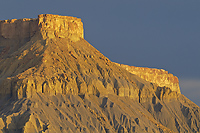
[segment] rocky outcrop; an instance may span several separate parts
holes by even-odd
[[[6,20],[0,21],[0,37],[7,39],[12,39],[21,40],[23,39],[32,37],[39,29],[38,26],[38,19],[14,19],[10,20]]]
[[[180,93],[179,81],[177,77],[167,71],[166,71],[162,69],[149,68],[141,67],[130,66],[122,64],[115,63],[119,66],[120,66],[125,69],[131,73],[136,75],[145,80],[150,82],[155,83],[159,86],[161,87],[165,87],[164,86],[169,88],[173,91]]]
[[[147,132],[160,132],[164,133],[175,132],[200,132],[199,120],[200,113],[200,108],[179,93],[178,78],[163,70],[133,67],[114,63],[98,51],[83,38],[83,29],[82,22],[77,18],[54,15],[45,14],[39,15],[37,19],[26,19],[5,21],[1,21],[0,48],[0,132],[64,132]]]
[[[131,74],[125,70],[117,66],[84,40],[79,41],[75,43],[72,42],[67,39],[54,39],[50,38],[45,41],[38,40],[32,44],[32,40],[27,43],[12,56],[8,58],[1,60],[0,69],[2,71],[0,75],[0,89],[1,89],[0,93],[2,97],[7,96],[11,97],[15,99],[20,99],[25,97],[29,98],[33,96],[37,93],[41,93],[49,95],[65,94],[73,94],[77,95],[90,94],[100,96],[112,94],[129,97],[137,101],[141,98],[143,102],[147,99],[152,97],[154,90],[149,91],[145,92],[147,89],[152,87],[150,83],[146,82],[140,78]],[[139,96],[139,89],[143,89],[141,94],[145,93],[147,96]]]
[[[77,41],[84,36],[83,33],[83,25],[81,21],[81,19],[75,17],[63,16],[47,14],[41,14],[40,16],[39,14],[37,19],[22,19],[16,20],[18,19],[6,20],[0,21],[0,37],[7,39],[12,39],[21,40],[33,37],[38,31],[41,34],[44,39],[48,38],[52,38],[56,37],[61,38],[68,38],[72,40],[73,41]]]
[[[111,94],[115,94],[122,97],[126,96],[141,102],[145,102],[151,100],[154,95],[160,98],[172,96],[172,98],[176,98],[176,94],[172,93],[169,89],[158,88],[164,86],[169,87],[172,91],[175,91],[175,85],[171,86],[171,80],[169,77],[169,85],[167,86],[167,82],[161,79],[168,78],[170,74],[166,74],[164,78],[164,71],[155,70],[155,72],[150,72],[151,69],[135,71],[143,73],[136,76],[123,69],[119,66],[112,62],[84,40],[83,37],[83,26],[80,19],[72,17],[46,14],[38,15],[38,19],[27,19],[4,21],[1,22],[1,34],[7,40],[29,38],[26,42],[21,43],[21,47],[17,48],[13,51],[7,52],[6,49],[1,51],[0,55],[8,55],[3,57],[0,64],[0,95],[3,97],[11,97],[15,99],[20,99],[24,97],[30,98],[37,93],[42,93],[50,95],[63,94],[76,94],[74,95],[90,94],[99,96]],[[5,27],[11,25],[13,29],[13,32],[9,32]],[[6,45],[12,48],[14,43],[7,42]],[[152,85],[150,82],[158,84],[159,87]],[[21,35],[19,28],[23,31]],[[132,67],[127,66],[127,70]]]
[[[63,16],[47,14],[41,14],[43,15],[38,15],[38,23],[39,29],[44,39],[49,37],[50,38],[58,37],[61,38],[68,38],[74,41],[78,41],[80,38],[84,38],[83,29],[83,24],[81,21],[81,19],[75,17]]]

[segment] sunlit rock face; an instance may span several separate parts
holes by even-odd
[[[180,91],[177,77],[176,77],[164,70],[134,67],[117,64],[111,61],[85,40],[83,34],[83,25],[80,19],[73,17],[46,14],[42,14],[35,19],[30,19],[8,20],[0,21],[0,133],[4,132],[8,133],[19,132],[31,133],[36,132],[100,132],[104,133],[113,132],[117,132],[121,133],[126,132],[160,132],[164,133],[175,132],[200,132],[199,120],[200,110],[198,106],[183,96]]]
[[[138,101],[146,101],[146,99],[151,98],[155,90],[147,91],[147,88],[151,88],[151,84],[146,82],[140,78],[131,74],[122,68],[117,66],[88,43],[83,37],[83,25],[80,19],[74,17],[45,14],[41,14],[35,19],[5,20],[1,22],[1,31],[0,44],[1,48],[0,79],[0,93],[2,97],[11,97],[15,99],[19,99],[25,97],[29,98],[38,93],[43,93],[48,95],[67,94],[76,94],[74,95],[90,94],[99,96],[113,94],[124,97],[124,96],[129,97]],[[146,91],[145,94],[150,94],[145,96],[139,96],[139,89],[141,89],[144,88],[142,92]]]
[[[136,75],[145,80],[150,82],[155,83],[159,86],[161,87],[165,87],[164,86],[169,88],[173,91],[175,91],[179,93],[180,93],[179,81],[177,77],[167,71],[166,71],[162,69],[149,68],[141,67],[130,66],[122,64],[115,63],[118,65],[122,67],[123,68],[124,68],[131,73]]]
[[[74,17],[67,16],[63,16],[48,14],[41,14],[40,16],[39,14],[37,19],[18,19],[6,20],[0,21],[0,36],[6,39],[16,39],[20,40],[33,37],[36,33],[37,32],[39,31],[44,39],[49,38],[59,37],[62,38],[69,38],[74,41],[77,41],[84,36],[83,33],[83,25],[81,21],[81,19]]]
[[[58,37],[61,38],[68,38],[74,41],[78,41],[79,39],[84,37],[83,32],[83,24],[79,18],[67,16],[63,16],[47,14],[41,14],[43,15],[38,15],[38,25],[42,35],[44,39],[49,37],[50,38]]]
[[[112,62],[83,39],[83,26],[81,19],[74,17],[45,14],[40,14],[37,19],[21,19],[5,20],[0,22],[1,26],[0,30],[1,38],[1,44],[2,49],[0,54],[2,59],[0,66],[1,71],[0,76],[0,81],[1,88],[0,94],[3,96],[8,96],[17,99],[25,97],[31,97],[36,93],[42,93],[50,95],[63,94],[73,94],[80,95],[84,94],[101,95],[114,94],[123,97],[129,97],[140,102],[145,102],[151,99],[155,94],[159,99],[166,98],[176,98],[177,96],[176,92],[180,93],[180,91],[177,77],[174,76],[163,70],[144,68],[125,66],[127,65],[120,65]]]

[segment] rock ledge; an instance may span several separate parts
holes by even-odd
[[[34,36],[39,30],[39,32],[42,36],[44,39],[49,38],[59,37],[60,38],[68,38],[75,42],[84,37],[83,32],[83,24],[79,18],[67,16],[63,16],[48,14],[41,14],[40,16],[39,14],[37,19],[28,19],[26,18],[22,19],[2,20],[0,22],[0,37],[7,39],[12,39],[21,40],[28,39]]]

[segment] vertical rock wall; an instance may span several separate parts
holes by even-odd
[[[14,19],[10,20],[6,20],[0,21],[0,37],[2,37],[6,39],[16,39],[21,40],[25,38],[29,38],[33,36],[38,30],[38,24],[37,26],[38,20],[36,19]]]
[[[131,73],[136,75],[145,80],[150,82],[155,83],[159,86],[162,87],[169,87],[172,91],[176,91],[176,92],[180,93],[179,81],[177,77],[170,73],[167,73],[169,72],[162,69],[157,69],[141,67],[130,66],[116,63],[117,65],[122,67],[123,68],[124,68]]]
[[[0,21],[0,37],[7,39],[11,39],[22,40],[27,38],[31,38],[37,31],[39,31],[44,39],[49,38],[59,37],[60,38],[68,38],[72,40],[73,41],[77,41],[81,38],[84,38],[83,29],[83,24],[80,19],[75,17],[63,16],[47,14],[41,14],[40,16],[39,14],[37,19],[18,19],[6,20]]]
[[[83,24],[81,21],[81,19],[75,17],[63,16],[47,14],[41,14],[43,15],[38,15],[38,23],[40,31],[44,39],[49,37],[50,38],[58,37],[61,38],[68,38],[74,41],[78,41],[80,38],[84,38],[83,31]]]

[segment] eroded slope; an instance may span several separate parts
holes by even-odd
[[[150,80],[143,79],[111,61],[97,50],[85,40],[83,38],[83,29],[80,19],[69,17],[65,17],[54,15],[39,15],[39,18],[29,22],[36,24],[36,29],[33,35],[28,29],[29,36],[17,38],[13,35],[3,34],[1,24],[0,51],[0,94],[1,98],[0,111],[0,128],[2,132],[46,132],[53,132],[57,131],[62,132],[199,132],[200,126],[199,107],[180,94],[179,88],[174,89],[173,87],[165,85],[160,80],[159,84]],[[18,22],[25,23],[22,21],[10,21],[9,23],[18,25]],[[142,71],[143,76],[149,73]],[[7,21],[2,21],[2,23],[7,23]],[[5,35],[8,35],[6,39]]]

